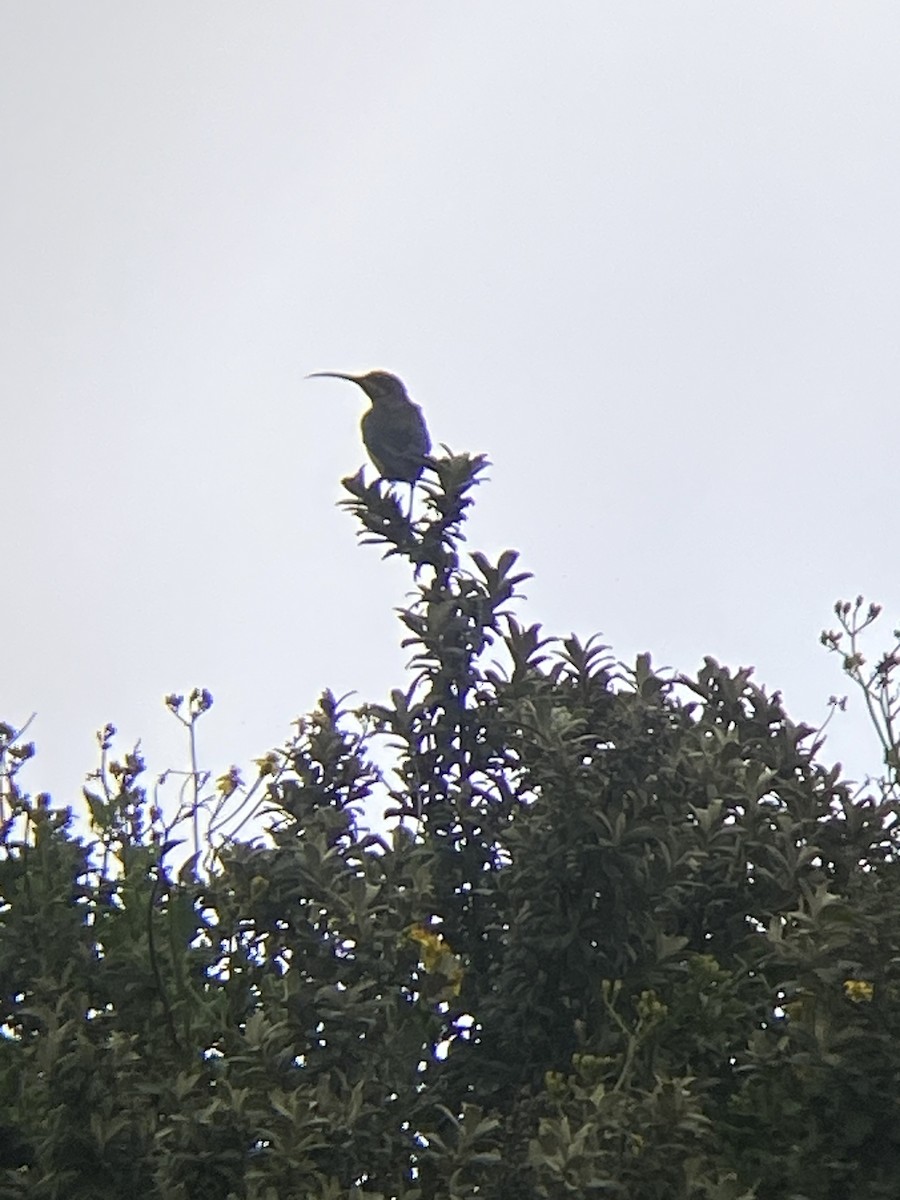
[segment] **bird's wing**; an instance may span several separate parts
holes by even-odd
[[[420,474],[424,457],[430,452],[430,440],[421,411],[411,404],[408,408],[383,412],[372,410],[365,414],[362,421],[363,439],[372,459],[381,474],[387,478],[394,477],[411,481]]]

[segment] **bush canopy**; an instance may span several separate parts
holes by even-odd
[[[101,732],[102,766],[86,791],[86,818],[23,791],[19,771],[33,751],[11,725],[0,726],[0,998],[0,1198],[39,1200],[388,1200],[522,1200],[592,1196],[631,1200],[831,1200],[896,1198],[900,1185],[900,931],[892,693],[896,653],[870,678],[840,639],[855,636],[874,614],[838,605],[843,631],[822,635],[869,697],[885,696],[887,780],[855,793],[817,758],[822,740],[751,679],[708,658],[695,678],[654,672],[648,655],[625,667],[599,642],[550,638],[513,615],[521,574],[515,554],[464,553],[461,532],[485,460],[448,454],[428,467],[415,522],[383,484],[344,481],[362,539],[409,563],[415,591],[400,615],[412,675],[386,702],[350,709],[327,692],[284,747],[265,754],[249,787],[234,768],[207,788],[194,763],[178,813],[166,817],[136,751],[115,758],[112,727]],[[212,699],[201,689],[165,700],[191,736]]]

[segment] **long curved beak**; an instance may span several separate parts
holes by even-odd
[[[358,377],[352,375],[334,372],[327,372],[316,372],[306,375],[305,378],[324,377],[328,377],[337,378],[358,383],[359,381]]]

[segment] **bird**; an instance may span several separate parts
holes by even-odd
[[[368,453],[380,476],[386,480],[410,483],[412,489],[420,476],[431,448],[430,436],[420,407],[410,400],[404,384],[397,376],[383,370],[375,370],[361,376],[328,371],[311,373],[307,378],[324,377],[343,379],[357,384],[372,403],[361,419],[362,439]]]

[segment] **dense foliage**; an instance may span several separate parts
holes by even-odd
[[[113,758],[112,729],[102,731],[103,763],[87,794],[90,827],[18,783],[30,749],[9,725],[0,727],[3,779],[0,860],[0,1198],[133,1200],[337,1200],[344,1197],[513,1200],[605,1196],[642,1200],[838,1200],[897,1196],[900,1176],[900,907],[892,778],[855,796],[817,758],[817,741],[749,678],[708,659],[696,679],[660,677],[645,656],[626,670],[597,643],[549,639],[515,622],[516,556],[461,555],[461,529],[482,462],[459,456],[436,461],[414,526],[392,494],[357,477],[345,482],[364,536],[411,563],[417,592],[402,615],[413,678],[386,703],[346,712],[328,692],[286,747],[262,757],[251,788],[232,770],[208,797],[192,771],[181,812],[167,818],[145,786],[138,753]],[[199,691],[166,701],[191,732],[212,699]],[[881,679],[890,717],[895,653],[872,683],[852,654],[844,662],[873,697]],[[386,800],[393,818],[385,835],[366,831],[363,807]],[[838,651],[858,609],[837,608],[845,630],[824,637]],[[226,837],[223,813],[237,803],[240,821]],[[898,766],[888,723],[887,768]]]

